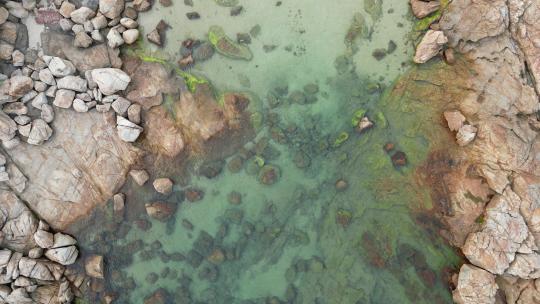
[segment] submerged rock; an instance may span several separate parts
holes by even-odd
[[[249,48],[243,44],[239,44],[235,42],[227,36],[222,28],[218,26],[213,26],[209,28],[208,36],[208,40],[220,54],[233,59],[251,60],[253,56]]]
[[[147,214],[151,217],[160,221],[165,222],[171,218],[176,212],[177,209],[177,205],[172,203],[162,202],[151,202],[153,203],[149,203],[145,204],[145,207]]]
[[[266,165],[261,168],[261,169],[259,173],[259,177],[258,178],[259,182],[265,185],[271,185],[275,184],[278,180],[280,176],[281,173],[279,168],[275,166],[270,165]]]

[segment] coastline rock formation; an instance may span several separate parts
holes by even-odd
[[[540,299],[540,291],[537,287],[540,276],[540,238],[538,225],[540,217],[540,169],[538,157],[540,150],[539,130],[540,52],[540,24],[536,21],[540,15],[540,2],[531,0],[491,1],[454,0],[447,6],[436,26],[448,40],[448,47],[458,52],[455,64],[444,68],[440,75],[425,79],[431,84],[442,87],[447,91],[461,93],[444,95],[444,116],[450,130],[456,134],[457,144],[450,153],[453,165],[446,172],[439,171],[438,182],[445,184],[445,189],[436,189],[436,199],[448,229],[445,235],[452,244],[460,248],[470,264],[464,264],[455,280],[454,299],[456,303],[537,303]],[[418,50],[422,51],[422,43],[428,39],[424,37]]]

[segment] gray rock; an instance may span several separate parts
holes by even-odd
[[[31,129],[31,124],[28,124],[24,125],[20,125],[18,126],[18,130],[19,134],[25,137],[28,137],[30,133]]]
[[[45,256],[52,261],[56,262],[62,265],[70,265],[74,263],[77,258],[78,254],[78,249],[74,246],[69,246],[67,247],[63,247],[59,248],[49,249],[45,252]]]
[[[47,231],[43,230],[37,230],[34,234],[34,239],[37,245],[41,248],[48,249],[53,247],[54,243],[54,238],[53,234]]]
[[[94,81],[98,86],[101,92],[106,95],[111,95],[119,91],[122,91],[126,89],[131,80],[131,78],[123,71],[119,69],[113,68],[104,68],[100,69],[94,69],[91,74]]]
[[[57,248],[69,246],[74,245],[77,243],[76,239],[69,235],[62,233],[58,232],[54,234],[54,243],[52,247],[53,248]]]
[[[43,82],[39,81],[35,81],[34,84],[34,88],[36,92],[45,92],[47,90],[48,86],[48,85]]]
[[[49,85],[56,85],[56,82],[52,73],[48,68],[46,68],[39,71],[39,80]]]
[[[83,100],[76,98],[73,102],[73,109],[77,112],[81,113],[88,112],[89,109],[85,102]]]
[[[81,8],[75,10],[71,12],[70,16],[72,21],[79,24],[83,24],[95,16],[95,11],[87,7],[79,7]]]
[[[132,122],[136,124],[140,124],[141,122],[141,109],[142,109],[141,105],[137,104],[132,104],[128,109],[128,119]]]
[[[111,105],[109,104],[99,104],[97,105],[96,106],[96,111],[101,113],[105,113],[109,111],[110,111]]]
[[[5,6],[8,10],[10,14],[18,18],[24,19],[24,18],[28,17],[28,11],[21,5],[23,4],[18,2],[12,1],[7,1],[6,3],[5,1]]]
[[[71,62],[58,57],[51,57],[49,63],[48,62],[48,67],[52,74],[56,77],[64,77],[69,75],[73,75],[76,71],[75,67]],[[44,57],[48,57],[50,56],[46,56]]]
[[[58,107],[63,108],[70,108],[73,102],[73,100],[75,96],[75,92],[68,90],[64,89],[60,89],[58,90],[57,90],[55,98],[53,104]]]
[[[10,140],[6,141],[2,141],[2,145],[6,150],[10,150],[16,147],[20,144],[20,139],[17,137],[15,137]]]
[[[0,111],[0,140],[4,141],[8,141],[12,139],[15,135],[15,133],[17,130],[17,126],[14,120],[4,113]]]
[[[48,103],[45,93],[40,93],[32,100],[31,104],[34,108],[39,109],[41,109],[43,105]]]
[[[91,32],[91,38],[94,40],[99,42],[103,42],[104,40],[103,36],[100,32],[99,30],[95,30]]]
[[[59,22],[59,24],[62,30],[66,32],[71,31],[74,24],[70,19],[61,19]]]
[[[24,103],[26,103],[35,98],[38,94],[36,91],[32,90],[31,90],[22,97],[21,97],[20,101]]]
[[[19,125],[25,125],[30,123],[31,122],[31,118],[29,116],[23,115],[19,115],[14,118],[14,121]],[[0,165],[6,164],[5,163],[5,159],[4,157],[4,162],[3,164],[0,160]]]
[[[84,26],[80,24],[75,24],[72,26],[72,30],[74,34],[77,34],[85,31]]]
[[[122,37],[122,36],[116,29],[112,28],[108,33],[107,36],[108,46],[113,49],[118,47],[125,43]]]
[[[130,101],[122,97],[118,97],[114,102],[113,101],[111,105],[113,109],[117,114],[122,116],[126,116],[128,108],[130,107],[131,103]]]
[[[9,304],[31,304],[35,302],[30,298],[30,297],[24,288],[19,288],[14,290],[13,290],[11,294],[6,298],[6,302]]]
[[[120,139],[126,142],[132,142],[136,141],[136,140],[142,132],[143,128],[133,123],[126,119],[121,116],[117,115],[117,133]]]
[[[0,59],[3,60],[10,60],[13,52],[14,50],[14,46],[5,42],[1,41],[0,42]]]
[[[47,97],[51,97],[51,98],[55,97],[57,89],[56,85],[49,87],[45,93],[45,94]]]
[[[83,25],[84,29],[85,32],[89,33],[93,31],[94,29],[92,22],[90,20],[86,21]]]
[[[40,145],[45,141],[49,139],[52,135],[53,131],[45,121],[41,119],[35,119],[32,123],[32,127],[29,135],[27,141],[29,144],[36,145]]]
[[[119,17],[124,9],[124,4],[125,6],[124,0],[99,0],[99,11],[105,16],[110,19],[113,19]]]
[[[87,90],[87,81],[83,78],[79,76],[75,76],[69,75],[71,76],[66,76],[57,80],[57,88],[60,89],[65,89],[74,91],[79,92],[86,92]]]
[[[41,108],[41,117],[45,122],[50,123],[54,120],[54,111],[52,106],[48,104],[44,104]]]

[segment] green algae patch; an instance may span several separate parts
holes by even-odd
[[[213,0],[219,5],[225,7],[232,7],[238,5],[239,1],[237,0]]]
[[[229,58],[250,61],[253,57],[252,53],[248,47],[244,45],[235,42],[226,35],[223,29],[219,26],[211,26],[208,33],[208,39],[210,42],[219,53]]]
[[[376,126],[383,128],[387,128],[388,126],[388,122],[383,112],[381,111],[380,111],[375,114],[375,118]]]
[[[344,131],[340,133],[334,141],[333,146],[334,148],[338,148],[339,147],[345,142],[349,139],[349,134],[346,132]]]
[[[367,112],[367,110],[363,109],[359,109],[355,111],[351,120],[351,123],[353,127],[359,126],[358,125],[359,123],[366,114]]]
[[[208,80],[202,77],[197,76],[181,70],[177,68],[176,72],[179,76],[183,78],[189,91],[192,93],[196,92],[198,86],[204,84],[209,84]]]
[[[441,0],[440,2],[440,6],[439,10],[436,11],[430,15],[421,19],[417,21],[414,27],[415,32],[416,31],[424,31],[428,29],[430,25],[440,19],[442,15],[442,11],[447,7],[450,1],[451,0]]]

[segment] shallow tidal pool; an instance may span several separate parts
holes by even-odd
[[[409,36],[412,24],[407,1],[347,0],[334,1],[306,0],[263,1],[239,0],[243,8],[238,16],[231,16],[231,9],[211,0],[194,0],[193,7],[176,0],[169,8],[155,2],[153,10],[138,17],[146,33],[162,19],[172,27],[166,32],[167,44],[158,52],[174,63],[179,59],[182,42],[187,39],[207,39],[210,27],[217,25],[235,42],[239,32],[251,40],[246,46],[252,54],[252,60],[234,60],[217,52],[211,59],[188,68],[189,72],[207,78],[217,92],[228,90],[248,91],[260,101],[264,119],[257,135],[244,149],[210,162],[191,160],[192,165],[179,168],[171,180],[178,181],[168,201],[180,203],[175,218],[164,223],[139,215],[151,224],[125,223],[132,228],[121,238],[102,238],[98,247],[95,236],[83,238],[83,250],[107,252],[110,288],[120,296],[120,303],[141,303],[158,288],[165,288],[178,303],[452,303],[444,269],[455,267],[460,260],[425,217],[431,206],[429,190],[418,181],[417,171],[432,147],[425,125],[418,123],[431,110],[391,96],[391,87],[398,78],[409,70],[413,47]],[[127,195],[127,205],[142,205],[156,197],[150,183],[140,188],[129,179],[123,190]],[[356,126],[361,117],[368,117],[375,125],[359,133]],[[201,19],[187,20],[187,12],[198,12]],[[200,199],[193,202],[184,199],[189,191]]]

